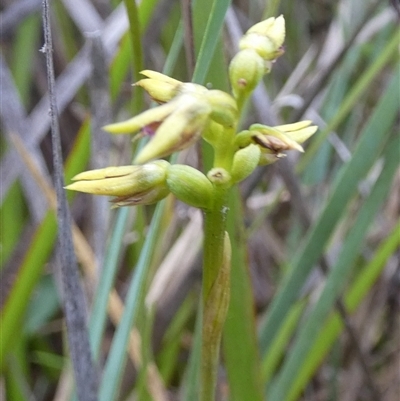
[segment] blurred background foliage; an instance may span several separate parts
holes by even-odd
[[[129,164],[139,143],[103,133],[101,125],[133,115],[151,104],[140,89],[131,86],[143,68],[162,71],[184,81],[194,81],[228,91],[227,68],[242,33],[259,20],[284,13],[287,28],[286,51],[255,92],[242,123],[243,128],[256,121],[271,125],[311,118],[320,128],[303,155],[292,155],[274,165],[259,169],[232,194],[229,227],[233,246],[232,297],[224,334],[217,399],[234,401],[287,400],[395,401],[400,393],[400,252],[400,153],[399,120],[400,91],[398,1],[354,0],[269,0],[203,1],[143,0],[139,3],[99,0],[53,0],[51,6],[57,96],[66,179],[87,168]],[[198,383],[198,332],[196,324],[201,275],[201,214],[170,197],[158,206],[111,210],[106,199],[68,193],[74,224],[72,229],[87,305],[92,352],[102,375],[99,400],[195,400]],[[1,0],[1,184],[1,352],[0,400],[72,400],[74,384],[62,308],[52,171],[45,58],[40,51],[43,44],[40,0]],[[210,150],[203,144],[179,154],[178,161],[201,168],[210,164]]]

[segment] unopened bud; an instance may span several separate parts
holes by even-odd
[[[283,15],[280,15],[278,18],[271,17],[252,26],[246,33],[256,33],[261,35],[266,36],[277,46],[281,46],[283,44],[285,37],[285,21]]]
[[[274,60],[278,57],[283,54],[283,44],[285,36],[285,22],[283,16],[276,18],[276,19],[272,17],[255,25],[249,29],[240,41],[239,46],[240,49],[253,49],[265,60]]]
[[[234,95],[238,97],[243,93],[247,94],[252,92],[256,87],[265,73],[265,63],[261,56],[253,49],[245,49],[237,53],[231,62],[229,68],[230,81],[231,83]]]
[[[234,154],[233,164],[231,172],[232,182],[234,184],[243,180],[251,174],[255,169],[259,163],[261,152],[260,148],[257,145],[251,144],[245,148],[239,150]]]
[[[210,209],[212,201],[213,188],[211,183],[204,174],[192,167],[185,165],[170,165],[167,170],[167,176],[166,180],[169,190],[180,200],[191,206],[203,209]]]

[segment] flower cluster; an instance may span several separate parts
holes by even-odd
[[[150,135],[152,138],[135,159],[134,163],[141,164],[151,160],[167,156],[177,151],[187,148],[199,139],[209,121],[212,120],[224,126],[232,127],[239,116],[234,98],[225,92],[218,90],[209,90],[203,86],[191,83],[183,83],[160,73],[152,71],[142,71],[147,78],[139,81],[136,85],[140,86],[146,90],[155,101],[162,104],[157,107],[148,110],[126,121],[105,126],[105,130],[111,133],[136,133],[140,131],[145,135]]]
[[[181,82],[158,72],[148,70],[142,71],[144,78],[135,84],[145,90],[159,105],[125,121],[105,126],[104,130],[116,134],[133,133],[151,138],[136,157],[132,166],[113,167],[85,172],[77,175],[67,189],[103,195],[112,195],[116,197],[113,202],[118,206],[155,203],[171,193],[190,205],[205,209],[212,207],[214,187],[219,185],[230,186],[246,178],[258,166],[272,163],[285,156],[284,152],[288,150],[304,151],[301,144],[317,131],[317,127],[306,121],[273,127],[255,124],[236,135],[236,131],[243,104],[265,74],[271,70],[272,63],[283,54],[283,45],[285,34],[285,19],[281,16],[277,18],[270,18],[251,27],[245,34],[239,44],[240,50],[230,64],[229,72],[232,88],[232,95],[219,90],[211,90],[201,85]],[[166,161],[160,159],[190,146],[203,137],[214,149],[214,168],[206,175],[191,167],[179,165],[171,165]]]

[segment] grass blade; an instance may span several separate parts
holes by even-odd
[[[253,292],[250,278],[246,243],[244,239],[243,213],[239,191],[232,191],[230,206],[230,212],[228,216],[228,228],[232,242],[231,291],[229,309],[224,328],[223,339],[223,353],[228,376],[231,401],[263,401],[263,395],[261,382],[259,352],[257,345]]]
[[[400,136],[389,142],[386,154],[385,165],[370,195],[363,205],[345,241],[337,261],[331,269],[326,281],[325,287],[313,310],[302,323],[299,334],[288,358],[285,362],[271,390],[269,400],[278,401],[286,398],[291,388],[291,383],[301,370],[307,356],[321,327],[321,323],[332,308],[347,278],[351,271],[369,226],[373,222],[373,218],[384,200],[391,185],[393,177],[398,165],[397,155],[400,144]]]
[[[204,83],[209,67],[213,58],[214,52],[219,41],[215,38],[220,38],[220,34],[223,26],[225,15],[231,2],[230,0],[214,0],[205,31],[199,52],[198,58],[193,76],[193,82],[201,84]],[[204,7],[203,3],[201,6]]]
[[[353,86],[351,91],[344,100],[334,118],[329,123],[322,132],[318,134],[307,150],[297,167],[297,171],[302,171],[315,155],[321,145],[323,144],[330,132],[336,129],[353,108],[363,94],[370,86],[374,79],[374,78],[387,63],[391,61],[396,54],[400,37],[400,33],[397,31],[383,49],[380,54]]]
[[[135,321],[140,306],[140,302],[143,297],[143,289],[150,269],[148,269],[157,234],[159,228],[164,206],[164,202],[160,202],[157,206],[148,234],[132,279],[130,284],[125,302],[125,309],[119,325],[113,339],[111,349],[106,364],[103,375],[108,379],[101,382],[99,394],[99,401],[108,401],[116,399],[119,384],[122,377],[121,373],[126,359],[126,348],[131,328]]]
[[[267,313],[266,318],[261,328],[260,337],[260,345],[263,354],[267,353],[286,315],[291,307],[308,275],[322,253],[325,246],[341,216],[344,208],[351,198],[356,190],[358,181],[363,177],[372,165],[382,145],[386,140],[389,130],[397,114],[399,79],[400,72],[398,70],[386,90],[363,132],[359,143],[350,162],[345,165],[339,173],[327,204],[311,231],[306,238],[303,246],[293,260],[291,270],[285,278]]]

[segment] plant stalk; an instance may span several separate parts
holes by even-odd
[[[212,210],[205,212],[204,221],[204,257],[202,294],[203,304],[202,348],[201,361],[201,382],[200,401],[214,401],[219,357],[219,353],[222,331],[229,303],[230,279],[230,258],[231,252],[228,234],[225,232],[226,224],[228,190],[224,189],[220,189],[215,187],[215,201]]]

